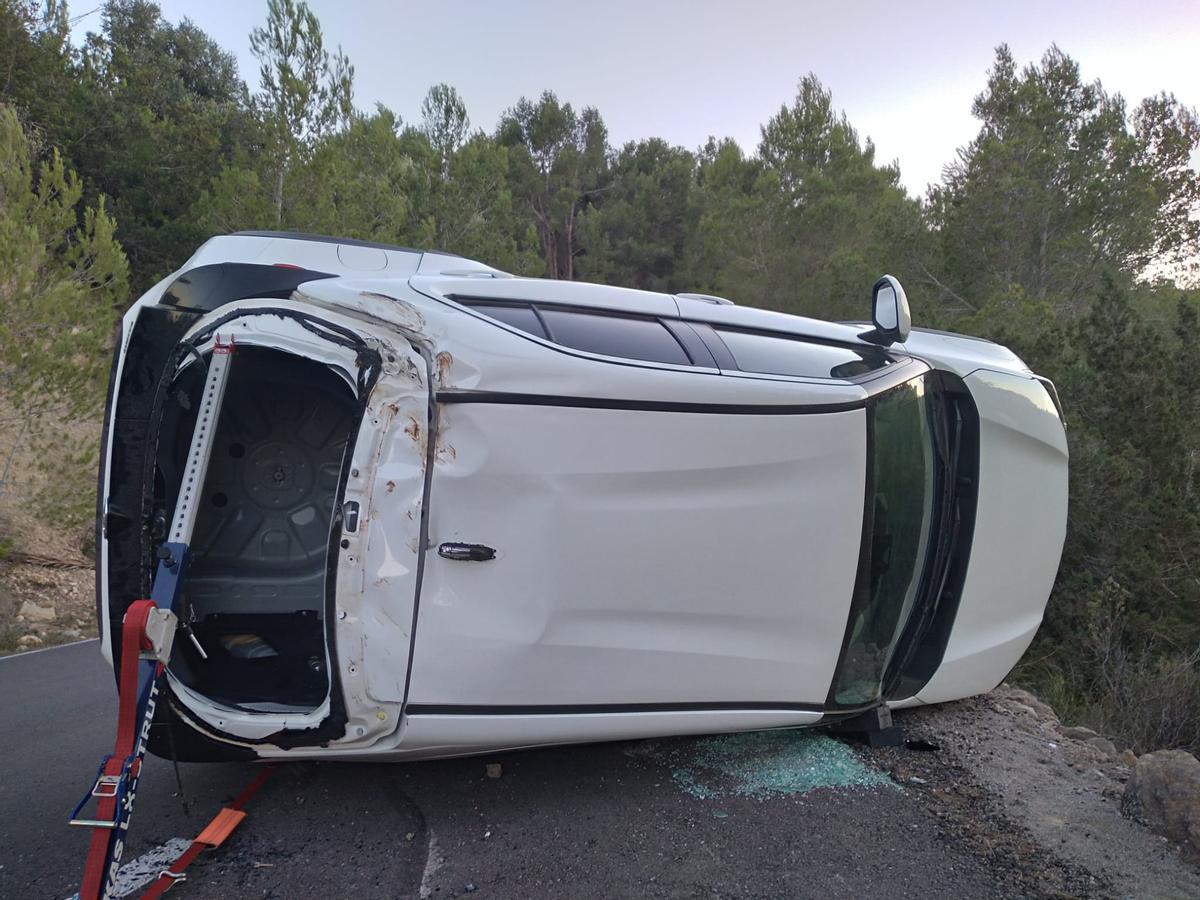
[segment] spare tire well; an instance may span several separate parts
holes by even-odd
[[[185,613],[207,659],[188,641],[177,642],[170,670],[184,685],[220,703],[260,710],[311,710],[322,704],[330,688],[324,621],[329,542],[345,449],[357,427],[360,406],[354,392],[341,375],[322,363],[273,349],[240,347],[219,418],[214,448],[192,544],[193,559],[185,597]],[[191,430],[194,412],[184,406],[204,379],[199,366],[191,366],[179,374],[158,437],[156,506],[171,510]]]

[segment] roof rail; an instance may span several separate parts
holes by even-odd
[[[698,293],[679,293],[674,296],[699,301],[715,305],[736,305],[734,302],[726,298],[708,294]]]
[[[462,259],[460,255],[441,250],[432,250],[408,247],[363,240],[297,232],[260,230],[245,230],[232,233],[232,236],[241,236],[285,239],[347,245],[395,251],[418,253],[432,253]]]

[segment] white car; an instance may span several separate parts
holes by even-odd
[[[112,662],[125,608],[150,592],[155,562],[177,504],[196,504],[177,636],[149,746],[184,759],[295,758],[423,758],[562,743],[826,724],[867,711],[963,698],[993,688],[1018,660],[1038,629],[1061,554],[1067,513],[1067,441],[1054,389],[1005,348],[983,340],[910,328],[902,288],[887,276],[875,286],[873,324],[837,324],[738,306],[720,298],[521,278],[452,255],[286,233],[244,233],[214,238],[127,312],[114,365],[99,480],[98,601],[103,651]],[[231,345],[227,390],[211,410],[200,396],[214,344]],[[217,417],[207,475],[183,472],[195,429]]]

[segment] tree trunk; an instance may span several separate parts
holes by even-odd
[[[282,212],[283,196],[284,174],[284,165],[281,161],[277,168],[274,189],[273,199],[276,215],[276,224],[277,228],[282,226]]]
[[[1038,282],[1035,294],[1039,299],[1044,299],[1046,294],[1047,272],[1048,261],[1047,255],[1049,220],[1049,213],[1047,212],[1043,219],[1039,243],[1038,275],[1037,273]]]
[[[547,223],[545,227],[545,237],[546,277],[552,279],[558,279],[558,244],[556,231]]]
[[[561,278],[565,280],[573,280],[573,231],[574,207],[564,216],[563,225],[562,257],[559,269]]]
[[[533,209],[542,249],[546,278],[557,278],[557,248],[555,238],[555,230],[552,226],[549,213],[545,210],[550,205],[539,200],[534,202]]]

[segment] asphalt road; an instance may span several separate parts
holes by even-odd
[[[797,757],[814,752],[821,765],[859,765],[847,749],[826,738],[776,732],[742,740],[683,739],[599,745],[436,762],[397,764],[292,764],[280,770],[250,805],[248,818],[224,846],[198,860],[170,895],[177,898],[260,897],[576,897],[994,897],[1011,895],[981,861],[948,843],[917,797],[865,769],[867,785],[796,789]],[[69,813],[112,741],[116,700],[113,679],[94,641],[0,660],[0,898],[66,898],[77,890],[88,835],[65,824]],[[176,837],[189,839],[255,775],[251,764],[181,765],[190,814],[181,808],[169,762],[148,758],[133,819],[127,863]],[[501,778],[488,778],[487,762],[502,763]]]

